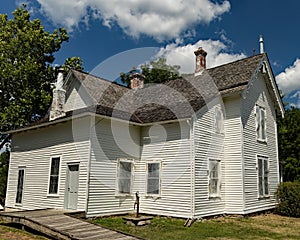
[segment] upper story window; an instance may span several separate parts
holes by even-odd
[[[147,165],[147,194],[150,195],[156,195],[160,194],[160,175],[161,163],[159,162],[148,162]]]
[[[56,194],[58,193],[59,179],[60,161],[60,157],[55,157],[51,158],[51,164],[50,173],[49,186],[48,193],[51,194]]]
[[[124,159],[120,159],[118,162],[117,178],[118,190],[117,190],[119,194],[131,194],[132,189],[133,175],[133,162],[132,160]]]
[[[215,108],[215,132],[218,133],[224,133],[224,119],[222,110],[218,108]]]
[[[220,164],[220,160],[210,159],[209,160],[209,196],[212,197],[218,197],[220,196],[221,182],[221,173]]]
[[[262,107],[258,105],[256,105],[256,130],[257,140],[262,141],[266,141],[266,113],[265,108]]]
[[[258,157],[258,168],[257,166],[258,172],[258,191],[259,197],[265,197],[269,195],[269,174],[268,159],[267,157],[259,156]]]

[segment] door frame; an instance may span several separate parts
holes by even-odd
[[[79,184],[80,168],[80,163],[78,162],[73,162],[71,163],[67,163],[66,174],[65,192],[64,207],[64,209],[69,210],[76,210],[77,208],[76,206],[76,209],[72,209],[68,208],[69,202],[69,194],[68,189],[69,185],[70,173],[69,167],[72,166],[78,165],[78,177],[77,194],[77,200],[76,200],[78,204],[78,194]]]

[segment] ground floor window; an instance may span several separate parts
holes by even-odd
[[[269,195],[269,174],[268,159],[267,157],[259,156],[258,157],[258,189],[259,197],[265,197]]]
[[[24,185],[25,169],[21,168],[23,169],[20,168],[18,171],[18,180],[17,185],[16,202],[18,204],[22,204],[23,195]]]
[[[119,194],[131,194],[132,189],[133,175],[133,162],[132,160],[124,159],[120,159],[118,160],[117,181],[118,183],[117,190]]]
[[[221,180],[220,175],[220,160],[213,159],[209,159],[209,196],[212,197],[219,197],[220,195]]]
[[[160,194],[160,175],[161,163],[159,162],[148,162],[147,165],[147,194],[150,195],[156,195]]]
[[[48,194],[58,194],[59,177],[60,165],[60,157],[54,157],[52,158],[51,159],[50,174],[49,185]]]

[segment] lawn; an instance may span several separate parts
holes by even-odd
[[[21,230],[17,228],[8,226],[1,222],[0,223],[0,239],[3,240],[45,240],[49,238],[47,238],[24,231]]]
[[[136,227],[125,224],[122,217],[115,217],[99,218],[91,221],[93,222],[109,228],[129,233],[147,239],[163,240],[166,239],[178,240],[213,239],[300,239],[300,219],[287,217],[271,214],[243,218],[223,217],[195,222],[189,229],[184,227],[185,220],[163,217],[155,217],[148,226]]]

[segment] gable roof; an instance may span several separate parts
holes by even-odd
[[[188,118],[205,106],[209,101],[218,96],[223,95],[239,93],[245,89],[255,74],[263,61],[267,61],[269,65],[267,54],[263,53],[205,70],[197,76],[194,74],[188,74],[174,80],[169,81],[163,84],[147,85],[143,89],[133,90],[126,87],[86,73],[74,70],[70,70],[68,77],[72,76],[79,81],[91,98],[93,99],[94,105],[84,108],[68,112],[65,117],[68,117],[85,112],[89,112],[111,117],[130,121],[136,123],[148,123]],[[47,117],[33,125],[48,122]],[[282,104],[282,101],[276,104]]]

